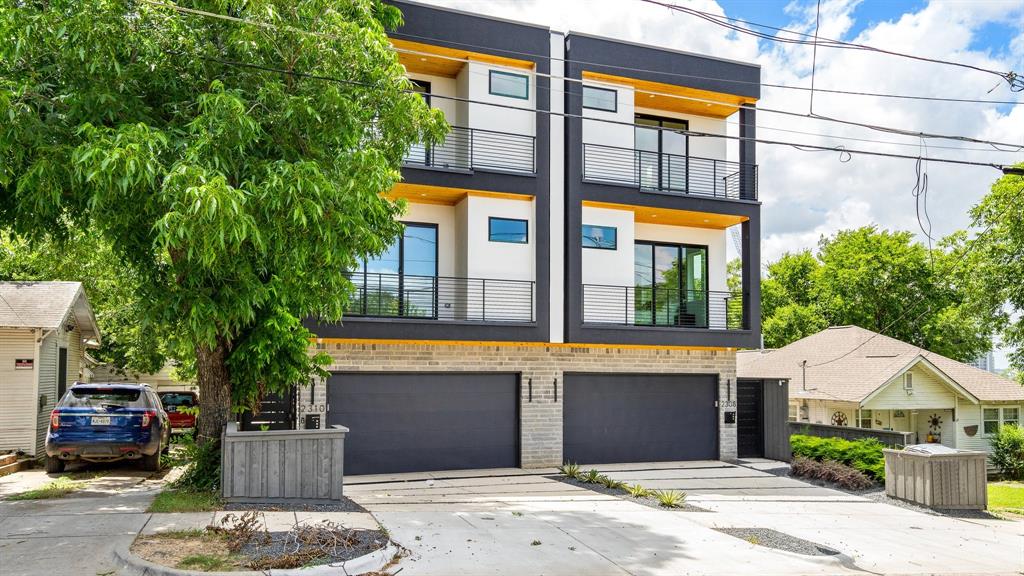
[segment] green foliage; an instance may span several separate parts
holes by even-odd
[[[1012,480],[1024,480],[1024,426],[1002,425],[991,439],[991,461],[1005,479]]]
[[[578,476],[579,480],[585,483],[599,483],[603,476],[597,469],[592,469],[585,472]]]
[[[630,495],[635,498],[643,498],[647,497],[651,495],[651,491],[638,484],[627,486],[625,488]]]
[[[650,493],[657,499],[660,506],[668,508],[677,508],[682,507],[685,503],[687,493],[673,490],[655,490]]]
[[[580,466],[575,463],[566,462],[561,466],[559,468],[559,472],[563,475],[570,479],[574,479],[578,478],[581,472]]]
[[[988,510],[996,512],[1007,512],[1019,515],[1024,515],[1024,484],[1015,482],[988,483]]]
[[[963,242],[971,259],[974,281],[980,286],[973,296],[978,308],[997,307],[1001,311],[1005,309],[1010,313],[1001,315],[1001,342],[1012,350],[1009,356],[1012,367],[1016,369],[1018,380],[1024,383],[1024,286],[1021,281],[1024,276],[1024,204],[1021,200],[1024,189],[1024,176],[1004,175],[993,184],[990,191],[971,211],[974,226],[981,231],[973,240]],[[1024,168],[1023,162],[1018,167]]]
[[[855,325],[893,337],[959,360],[971,360],[990,348],[992,335],[1004,317],[994,300],[978,297],[986,292],[977,279],[977,257],[971,253],[962,232],[944,239],[933,251],[915,241],[911,232],[889,232],[869,226],[845,231],[819,241],[817,255],[807,251],[786,255],[768,266],[768,273],[762,284],[762,320],[766,346],[776,348],[817,332],[830,325]]]
[[[122,0],[56,0],[0,10],[0,160],[0,225],[31,241],[73,237],[76,230],[86,230],[110,251],[110,263],[124,270],[131,298],[124,298],[141,334],[161,333],[174,349],[186,351],[202,390],[201,437],[213,439],[230,412],[229,401],[249,405],[260,396],[323,375],[324,356],[305,354],[311,335],[299,322],[308,316],[335,322],[343,315],[352,286],[343,273],[365,257],[381,253],[400,232],[401,205],[381,197],[399,181],[401,158],[414,142],[438,143],[446,130],[442,114],[414,94],[385,32],[401,24],[401,12],[379,0],[252,0],[236,5],[217,0],[201,0],[188,6],[259,23],[250,25],[177,12],[169,7]]]
[[[877,439],[871,438],[852,441],[839,438],[825,438],[803,435],[791,435],[790,440],[793,456],[819,461],[835,461],[860,471],[872,480],[880,482],[884,481],[885,475],[883,450],[884,446]]]
[[[77,481],[67,476],[62,476],[51,481],[38,488],[29,490],[11,495],[6,498],[9,500],[28,500],[51,499],[62,498],[82,488],[86,484],[82,481]]]
[[[621,481],[613,479],[607,476],[602,476],[598,481],[606,488],[616,490],[626,488],[626,484]]]
[[[217,492],[209,490],[200,491],[190,490],[177,490],[173,489],[163,491],[157,495],[147,511],[153,513],[205,512],[219,510],[224,506]]]
[[[189,434],[182,438],[179,449],[172,451],[172,466],[186,466],[184,473],[172,483],[170,487],[184,491],[203,492],[212,492],[220,489],[220,479],[221,467],[219,442],[196,443]]]

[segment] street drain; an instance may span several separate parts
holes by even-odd
[[[772,529],[762,528],[715,528],[715,530],[743,540],[753,544],[809,556],[832,556],[840,554],[840,552],[822,545],[786,534]]]

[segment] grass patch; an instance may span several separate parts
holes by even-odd
[[[62,498],[75,491],[81,488],[85,485],[86,481],[78,481],[66,476],[55,479],[38,488],[9,496],[7,500],[30,500]]]
[[[177,568],[188,569],[196,569],[204,571],[230,571],[237,565],[227,556],[208,554],[195,554],[184,557],[180,560],[176,566]]]
[[[196,512],[204,512],[222,509],[222,501],[215,491],[194,491],[180,490],[166,490],[157,495],[147,511],[153,513]]]
[[[1009,512],[1024,515],[1024,482],[1000,482],[996,483],[990,483],[987,488],[988,492],[988,506],[989,510],[997,512]]]

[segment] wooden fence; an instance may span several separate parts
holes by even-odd
[[[987,509],[987,495],[986,452],[964,451],[951,454],[929,454],[887,449],[884,452],[886,473],[885,478],[886,494],[891,497],[910,501],[933,508],[944,509]]]
[[[905,432],[830,425],[791,421],[789,421],[789,435],[797,434],[830,438],[834,437],[849,440],[857,440],[869,438],[876,438],[883,444],[891,448],[897,447],[899,448],[916,443],[916,434],[912,432]]]
[[[266,502],[303,500],[314,501],[340,500],[342,496],[343,476],[344,440],[348,429],[340,426],[316,430],[239,431],[237,423],[229,423],[222,438],[222,496],[228,502]]]

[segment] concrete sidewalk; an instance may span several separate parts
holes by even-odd
[[[653,488],[687,490],[689,502],[710,512],[686,512],[661,510],[557,481],[554,469],[533,473],[517,469],[356,477],[347,478],[346,494],[369,510],[412,555],[400,564],[405,575],[490,574],[600,575],[717,574],[850,574],[854,573],[1019,574],[1024,568],[1024,522],[968,521],[905,509],[763,472],[773,463],[747,467],[713,461],[597,466],[599,470],[615,478]],[[714,530],[721,527],[769,528],[839,550],[840,556],[804,556],[759,546]]]

